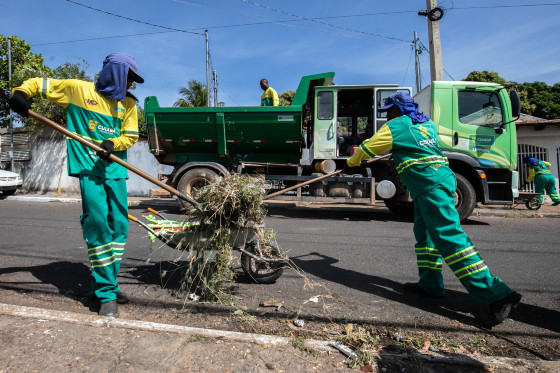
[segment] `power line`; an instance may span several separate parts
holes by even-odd
[[[80,3],[75,1],[69,0],[65,0],[68,2],[99,12],[121,18],[131,21],[143,24],[174,31],[193,34],[200,35],[204,36],[204,34],[190,31],[168,27],[150,23],[123,16],[109,12],[86,5]]]
[[[121,38],[138,36],[149,35],[168,33],[172,33],[177,31],[163,31],[159,32],[143,33],[123,35],[113,36],[101,37],[85,39],[81,39],[65,41],[54,42],[34,44],[30,44],[30,46],[40,46],[57,44],[61,44],[77,42],[91,41],[108,39]]]
[[[249,0],[241,0],[241,1],[273,11],[279,13],[287,15],[311,22],[312,22],[331,27],[357,33],[393,40],[405,42],[409,43],[411,41],[377,34],[369,33],[363,31],[357,30],[335,25],[328,23],[309,18],[304,17],[291,13],[272,8]]]

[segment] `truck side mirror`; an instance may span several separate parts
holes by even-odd
[[[521,104],[519,95],[517,91],[518,90],[512,89],[510,92],[510,98],[512,109],[512,117],[517,117],[517,119],[520,115],[520,110]]]

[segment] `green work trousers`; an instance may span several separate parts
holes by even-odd
[[[541,204],[543,201],[543,192],[545,191],[549,195],[553,202],[560,202],[560,197],[557,192],[555,179],[552,174],[542,174],[540,175],[536,175],[534,180],[535,184],[535,192],[539,193],[539,197]]]
[[[91,294],[96,296],[102,302],[116,300],[116,294],[119,290],[117,278],[128,234],[128,213],[126,179],[107,179],[91,175],[79,175],[82,201],[82,210],[81,223],[83,235],[87,245],[92,274],[91,278],[90,289]]]
[[[455,175],[451,175],[434,188],[414,198],[414,233],[417,242],[415,248],[420,279],[418,283],[422,289],[437,296],[441,296],[445,294],[442,272],[442,258],[474,299],[481,304],[488,305],[509,295],[513,291],[500,279],[493,276],[468,237],[461,228],[459,216],[455,208],[455,201],[454,194],[456,187]]]

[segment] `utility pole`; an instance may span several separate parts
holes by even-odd
[[[421,50],[418,49],[418,38],[417,33],[418,32],[414,31],[414,42],[415,62],[415,66],[416,88],[416,92],[418,93],[421,89],[421,71],[420,67],[419,54],[421,54]]]
[[[430,63],[431,81],[439,81],[444,79],[443,72],[441,45],[438,20],[443,16],[443,10],[437,7],[437,0],[426,0],[427,8],[426,12],[428,25],[429,41]]]
[[[206,53],[206,74],[207,102],[207,107],[210,107],[210,87],[209,80],[210,82],[209,63],[209,51],[208,34],[208,30],[205,30]]]
[[[214,99],[214,107],[217,107],[218,105],[217,88],[217,77],[216,70],[213,70],[213,81]]]
[[[14,150],[13,127],[13,114],[11,108],[10,111],[10,125],[9,123],[10,129],[10,150],[9,154],[10,158],[10,169],[13,173],[14,171]],[[11,37],[8,37],[8,66],[9,74],[10,88],[11,86],[11,69],[12,71],[11,64]]]

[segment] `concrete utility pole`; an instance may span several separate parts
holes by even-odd
[[[418,38],[417,33],[418,32],[414,31],[414,42],[415,62],[415,66],[416,88],[416,92],[418,93],[421,89],[421,73],[420,66],[419,55],[422,51],[418,49]]]
[[[209,80],[210,82],[209,63],[209,55],[208,30],[205,30],[206,53],[206,74],[207,102],[207,107],[210,107],[210,87]]]
[[[217,102],[218,104],[217,83],[217,77],[216,70],[213,70],[213,83],[214,101],[214,107],[216,107],[218,106]]]
[[[441,45],[439,27],[439,20],[443,14],[440,8],[437,7],[437,0],[426,0],[428,17],[427,15],[429,38],[430,63],[431,81],[439,81],[444,79],[442,60]],[[442,15],[438,17],[438,9]]]

